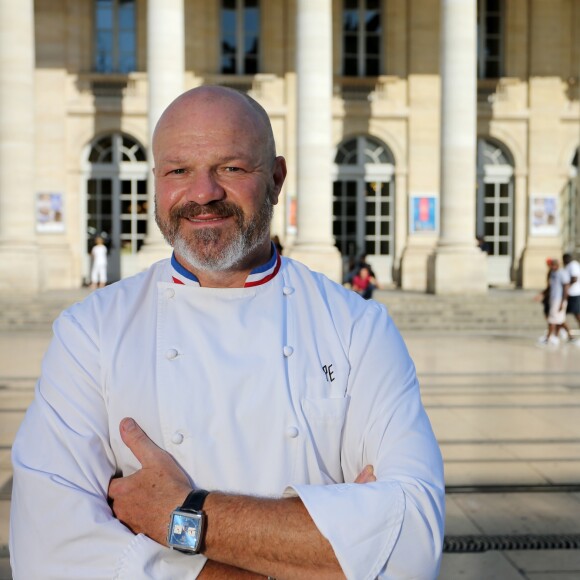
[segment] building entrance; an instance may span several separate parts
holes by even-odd
[[[99,138],[92,144],[88,157],[86,187],[86,244],[89,252],[97,236],[103,237],[108,248],[108,281],[113,282],[138,271],[137,256],[147,232],[147,162],[144,148],[132,138],[118,133]],[[90,257],[87,252],[86,272],[90,272]]]
[[[374,138],[367,136],[361,136],[344,142],[339,148],[335,158],[335,179],[333,189],[333,231],[335,242],[343,257],[343,265],[346,270],[350,261],[365,253],[380,282],[387,283],[392,282],[392,270],[394,250],[394,212],[395,197],[393,156],[387,147]]]
[[[513,165],[506,151],[496,143],[489,140],[479,139],[477,151],[477,199],[476,232],[478,236],[483,236],[488,250],[488,285],[503,285],[510,284],[512,279],[513,252],[514,194]]]

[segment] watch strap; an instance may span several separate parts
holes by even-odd
[[[180,508],[181,510],[188,511],[201,512],[206,498],[210,491],[199,489],[195,489],[189,493],[184,502]]]

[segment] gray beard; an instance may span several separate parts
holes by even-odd
[[[189,239],[181,235],[178,224],[172,216],[166,222],[162,222],[158,214],[157,207],[155,213],[156,220],[167,242],[173,247],[175,251],[193,270],[217,272],[223,272],[233,269],[240,264],[270,237],[270,225],[273,214],[273,206],[269,192],[268,192],[262,205],[253,218],[246,223],[243,214],[239,208],[235,217],[238,227],[234,236],[219,250],[211,247],[220,242],[221,232],[210,229],[201,230]]]

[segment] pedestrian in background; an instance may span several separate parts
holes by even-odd
[[[546,277],[546,287],[542,291],[534,297],[534,301],[541,302],[543,310],[544,317],[547,321],[549,313],[550,301],[550,282],[551,266],[552,258],[547,258],[546,263],[548,269]],[[539,338],[539,342],[544,341],[547,336],[547,331]]]
[[[549,263],[550,268],[549,277],[549,308],[547,320],[548,326],[547,336],[541,340],[541,344],[555,346],[559,345],[560,341],[557,333],[563,328],[571,342],[573,338],[566,323],[566,312],[568,292],[570,281],[568,274],[565,269],[560,268],[560,263],[558,259],[552,259]]]
[[[574,316],[579,327],[580,327],[580,263],[572,258],[571,254],[565,253],[563,256],[563,262],[567,273],[570,279],[570,286],[568,292],[568,302],[566,312]]]
[[[352,290],[356,292],[364,298],[371,300],[374,290],[379,286],[375,278],[371,273],[370,269],[366,266],[359,269],[359,273],[354,276],[352,282]]]
[[[348,271],[344,279],[343,284],[348,285],[352,288],[354,278],[361,272],[362,268],[366,268],[372,278],[374,278],[377,286],[376,280],[376,276],[374,271],[372,267],[367,261],[366,254],[361,254],[356,260],[350,259]]]
[[[277,250],[280,256],[283,254],[283,246],[278,235],[274,235],[271,239]]]
[[[96,238],[95,243],[91,251],[92,262],[91,273],[91,288],[95,289],[105,287],[107,280],[108,251],[103,239],[101,236]]]

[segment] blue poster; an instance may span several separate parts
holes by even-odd
[[[416,196],[411,199],[411,233],[428,232],[436,232],[437,228],[436,221],[436,198],[432,196]]]

